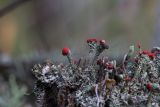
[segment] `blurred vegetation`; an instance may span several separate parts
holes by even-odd
[[[15,10],[10,12],[0,19],[0,34],[1,42],[0,40],[1,47],[1,51],[9,53],[13,55],[26,54],[34,51],[41,50],[47,51],[60,48],[67,44],[72,48],[74,43],[74,45],[81,45],[83,40],[91,36],[95,37],[102,38],[112,41],[113,47],[111,50],[112,52],[116,51],[115,43],[119,41],[124,43],[119,48],[123,48],[122,50],[129,46],[131,44],[135,44],[140,41],[145,49],[151,46],[154,39],[155,19],[157,17],[156,10],[157,5],[159,1],[157,0],[152,0],[152,2],[149,0],[136,0],[132,1],[124,0],[98,0],[100,1],[92,0],[83,0],[79,1],[71,0],[54,1],[50,0],[34,0],[20,6]],[[1,5],[5,4],[9,4],[13,0],[1,0],[0,3]],[[76,41],[79,40],[79,42]]]
[[[3,4],[8,3],[9,0],[0,0],[0,5],[5,5]]]
[[[0,107],[22,107],[22,106],[24,103],[23,98],[27,90],[28,89],[24,86],[20,86],[17,84],[14,76],[10,76],[9,85],[9,86],[5,93],[1,93],[0,98]]]

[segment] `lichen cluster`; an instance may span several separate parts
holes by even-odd
[[[38,64],[33,67],[32,71],[35,76],[37,80],[35,84],[35,88],[34,91],[37,98],[37,103],[42,107],[139,107],[137,106],[146,107],[159,107],[160,105],[160,47],[155,47],[150,50],[152,51],[146,51],[142,50],[140,45],[138,45],[138,52],[134,53],[134,46],[130,46],[128,51],[124,57],[123,61],[121,61],[121,64],[116,64],[116,60],[111,60],[106,56],[99,58],[99,55],[105,50],[109,48],[109,47],[105,40],[98,41],[97,39],[88,39],[87,43],[89,47],[89,58],[81,58],[75,62],[72,57],[70,49],[66,47],[62,49],[62,55],[68,57],[69,64],[56,64],[49,61],[42,64]]]

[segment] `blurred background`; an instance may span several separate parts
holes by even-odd
[[[127,52],[129,46],[139,43],[142,45],[143,49],[149,49],[154,46],[159,46],[160,38],[160,0],[0,0],[0,107],[36,107],[35,103],[35,99],[32,91],[34,84],[34,78],[31,72],[31,69],[34,64],[41,63],[47,59],[60,62],[66,60],[61,54],[61,47],[67,46],[71,49],[74,57],[78,58],[87,54],[86,38],[92,38],[105,39],[111,47],[105,54],[113,58],[118,58],[123,57],[124,53]]]

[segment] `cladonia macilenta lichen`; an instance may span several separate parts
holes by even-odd
[[[140,45],[137,46],[139,50],[134,57],[134,46],[130,46],[128,51],[124,56],[124,60],[120,62],[122,63],[117,65],[116,60],[111,60],[106,56],[100,58],[99,56],[104,50],[110,48],[104,39],[99,41],[93,38],[87,40],[89,48],[89,55],[93,55],[95,57],[89,57],[93,59],[80,58],[78,62],[74,62],[71,54],[71,50],[66,47],[62,49],[62,54],[68,58],[69,64],[56,64],[49,61],[42,64],[38,64],[33,67],[32,71],[35,76],[37,80],[35,84],[34,92],[37,98],[37,103],[42,107],[139,107],[137,106],[144,107],[160,107],[160,47],[155,47],[150,51],[143,51]]]

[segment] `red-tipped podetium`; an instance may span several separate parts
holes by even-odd
[[[149,56],[152,60],[156,55],[155,53],[152,53],[148,51],[141,51],[143,52],[139,54],[143,54],[148,55],[148,58]]]
[[[73,70],[74,68],[74,62],[71,56],[71,52],[69,48],[68,47],[64,47],[62,50],[62,55],[67,57],[70,64],[72,68]]]
[[[102,39],[102,40],[99,41],[100,45],[105,49],[108,49],[109,47],[106,43],[106,41]]]
[[[63,56],[67,56],[70,52],[70,49],[68,47],[64,47],[62,50],[62,54]]]

